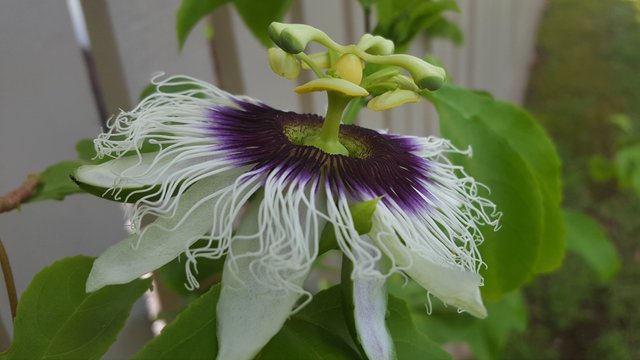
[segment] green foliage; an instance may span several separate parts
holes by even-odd
[[[389,316],[387,319],[387,325],[394,342],[397,354],[399,359],[451,359],[450,355],[439,347],[435,342],[417,329],[412,319],[407,306],[404,301],[389,295],[388,306]]]
[[[497,299],[503,294],[521,286],[534,274],[543,270],[548,271],[560,265],[564,252],[564,233],[559,205],[560,199],[560,187],[559,162],[552,144],[543,131],[527,113],[513,105],[497,101],[485,95],[445,85],[441,90],[427,95],[435,104],[440,116],[442,134],[460,148],[473,147],[473,158],[456,156],[453,161],[464,166],[465,170],[477,180],[492,189],[489,197],[503,214],[500,230],[484,229],[485,243],[479,248],[488,267],[482,271],[485,278],[484,296]]]
[[[218,7],[227,3],[232,0],[183,0],[176,14],[176,31],[178,40],[179,48],[182,49],[189,34],[199,21],[211,13]]]
[[[185,287],[186,281],[184,256],[180,254],[180,256],[155,271],[165,286],[178,294],[185,295],[193,294],[195,292],[189,290]],[[214,274],[221,274],[224,266],[224,259],[215,259],[202,258],[198,260],[197,267],[198,273],[194,274],[198,282],[202,284],[207,282]],[[197,242],[191,247],[195,248],[203,246],[201,242]]]
[[[629,146],[619,150],[616,155],[614,164],[620,185],[624,187],[633,189],[638,196],[640,196],[640,144]]]
[[[283,328],[263,349],[257,359],[361,359],[350,336],[343,318],[342,303],[339,285],[316,294],[310,303],[286,322]],[[189,359],[214,358],[217,351],[216,330],[216,305],[220,291],[220,285],[215,285],[209,291],[192,302],[161,334],[146,345],[133,359],[137,360],[148,359]],[[399,359],[427,358],[432,359],[447,359],[451,357],[435,343],[416,330],[406,306],[402,300],[391,297],[389,301],[389,310],[388,325],[399,353]]]
[[[594,219],[582,213],[565,209],[564,214],[564,219],[567,232],[567,250],[573,252],[581,257],[596,273],[601,282],[609,281],[620,271],[620,260],[615,248],[610,241],[601,225],[597,223]]]
[[[139,352],[133,356],[133,360],[151,359],[155,360],[186,359],[199,359],[214,358],[217,351],[216,326],[216,306],[220,293],[220,285],[215,285],[207,292],[194,301],[183,311],[178,316],[172,323],[165,327],[160,335],[152,340]]]
[[[397,52],[402,52],[410,43],[418,33],[423,32],[432,37],[443,36],[458,42],[462,40],[462,33],[455,24],[445,19],[442,15],[447,11],[459,11],[457,4],[452,0],[374,0],[378,22],[373,32],[391,40],[395,43]]]
[[[63,259],[44,269],[36,275],[21,297],[14,325],[14,340],[8,352],[0,355],[1,359],[100,359],[122,328],[133,304],[150,286],[150,280],[136,280],[128,284],[109,286],[88,295],[85,291],[85,283],[92,266],[93,258],[78,256]]]
[[[561,188],[560,161],[553,144],[539,124],[524,110],[512,104],[494,100],[489,97],[459,88],[447,86],[432,95],[436,100],[436,105],[440,110],[444,102],[467,118],[467,123],[459,123],[454,130],[457,134],[442,131],[445,137],[451,138],[456,145],[463,147],[471,145],[475,154],[479,150],[477,146],[484,146],[485,139],[460,143],[460,133],[470,131],[467,127],[468,122],[476,122],[507,142],[506,146],[514,150],[525,162],[527,167],[531,172],[541,195],[542,215],[542,224],[539,242],[539,253],[532,273],[549,272],[555,270],[561,265],[564,254],[564,231],[560,208],[562,195]],[[499,206],[498,208],[506,214],[503,224],[507,224],[510,214]],[[445,124],[449,119],[445,117],[440,121]],[[496,187],[490,186],[493,191]]]
[[[71,180],[70,176],[82,163],[78,161],[63,161],[49,167],[42,172],[38,177],[40,184],[29,199],[25,202],[30,203],[45,200],[63,200],[66,196],[82,192],[82,190]]]
[[[413,318],[419,330],[428,335],[437,342],[441,344],[452,342],[465,342],[469,344],[476,359],[482,360],[499,359],[509,334],[515,331],[522,332],[526,329],[527,321],[527,314],[525,302],[520,293],[516,291],[508,294],[497,303],[487,303],[488,317],[481,320],[466,314],[459,314],[455,309],[445,307],[440,303],[433,305],[432,315],[427,314],[424,305],[426,298],[422,289],[416,284],[412,282],[403,287],[399,287],[397,280],[393,292],[407,298]]]
[[[233,0],[236,9],[244,21],[245,25],[249,28],[255,37],[266,47],[270,46],[272,43],[267,31],[268,27],[271,22],[282,20],[289,8],[292,0],[262,0],[258,1],[250,0]]]
[[[527,92],[526,105],[545,126],[556,142],[564,164],[565,205],[590,215],[605,230],[617,250],[621,264],[618,276],[604,284],[594,270],[576,252],[568,250],[566,259],[561,269],[549,276],[536,278],[525,291],[530,310],[530,323],[526,334],[512,336],[503,358],[524,360],[553,359],[640,359],[640,331],[640,308],[637,300],[640,296],[638,244],[640,201],[626,191],[621,191],[614,181],[603,182],[591,176],[589,163],[597,156],[613,165],[619,151],[638,142],[634,129],[640,128],[640,73],[634,70],[640,62],[640,35],[639,8],[632,2],[624,0],[557,0],[549,2],[541,22],[537,46],[538,52]],[[572,229],[567,228],[569,246]]]
[[[198,22],[210,14],[216,9],[221,6],[228,3],[233,3],[236,9],[246,25],[257,39],[265,46],[269,46],[272,44],[267,32],[268,25],[274,21],[280,21],[286,13],[291,3],[291,0],[263,0],[259,1],[245,0],[182,0],[181,4],[176,16],[176,30],[179,46],[181,50],[189,34]]]
[[[350,206],[350,210],[354,225],[359,234],[365,234],[369,232],[372,226],[372,217],[375,211],[379,198],[377,198],[370,200],[361,202]],[[334,228],[331,223],[327,223],[324,227],[321,233],[319,242],[320,244],[319,254],[323,254],[327,251],[334,249],[338,249],[338,246]]]

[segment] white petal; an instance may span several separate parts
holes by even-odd
[[[146,273],[154,270],[169,262],[189,247],[187,242],[210,231],[213,222],[212,211],[214,200],[209,199],[201,203],[200,201],[218,190],[230,185],[234,180],[235,173],[205,179],[196,183],[184,193],[178,203],[175,214],[169,218],[159,218],[139,235],[133,235],[107,249],[94,263],[86,285],[87,292],[98,290],[106,285],[128,283]],[[137,242],[139,247],[133,248]]]
[[[479,288],[482,284],[482,277],[476,272],[462,270],[451,265],[438,263],[418,254],[405,246],[390,228],[385,229],[376,216],[370,235],[376,242],[395,262],[397,267],[400,268],[416,282],[446,303],[457,307],[479,318],[487,317],[487,312],[482,300]]]
[[[412,279],[446,303],[457,307],[465,311],[478,318],[483,318],[487,316],[487,312],[482,300],[479,288],[482,283],[482,279],[480,275],[476,273],[434,263],[428,260],[412,254],[412,265],[404,272],[412,278]]]
[[[235,238],[231,246],[235,259],[233,265],[228,256],[224,269],[221,293],[217,306],[217,315],[218,329],[217,334],[219,346],[217,360],[247,360],[253,358],[281,328],[290,314],[295,303],[302,294],[288,289],[275,289],[258,280],[251,272],[250,266],[259,256],[236,257],[258,251],[260,246],[259,238],[248,238],[242,239]],[[258,223],[259,208],[254,203],[250,208],[237,235],[241,236],[258,234]],[[305,277],[291,279],[301,286]]]
[[[387,292],[385,284],[386,278],[382,275],[378,277],[355,278],[353,281],[354,311],[354,317],[356,329],[361,344],[369,360],[387,360],[396,358],[393,342],[385,324],[385,319],[387,308]]]

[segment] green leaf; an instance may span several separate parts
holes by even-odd
[[[339,285],[320,292],[314,296],[313,301],[298,313],[284,325],[286,330],[281,331],[263,350],[263,355],[268,353],[269,357],[257,357],[261,359],[295,359],[308,358],[310,353],[306,354],[287,349],[292,345],[285,346],[284,336],[292,322],[297,324],[304,323],[310,324],[309,329],[316,329],[312,336],[316,336],[320,329],[327,332],[320,337],[325,340],[330,333],[334,336],[332,348],[333,357],[326,355],[312,358],[325,359],[343,358],[342,354],[350,356],[349,359],[357,359],[361,358],[356,350],[356,346],[351,339],[343,315],[341,290]],[[394,297],[389,297],[387,323],[398,354],[398,359],[450,359],[449,355],[425,335],[417,331],[404,302]],[[308,341],[319,342],[323,340],[311,340],[308,334],[303,337],[298,338],[296,342],[304,342]],[[326,352],[326,348],[319,347],[315,350]],[[292,339],[287,333],[287,338]]]
[[[79,160],[86,163],[95,164],[108,160],[109,159],[94,159],[97,154],[95,150],[93,139],[82,139],[76,143],[75,149]]]
[[[465,89],[450,86],[446,86],[438,91],[431,94],[436,101],[456,110],[461,115],[468,119],[475,117],[485,127],[507,142],[509,147],[515,151],[526,163],[533,175],[542,197],[543,217],[542,231],[538,256],[533,273],[549,272],[558,268],[561,264],[564,257],[564,230],[560,206],[562,195],[561,182],[560,161],[553,144],[546,134],[544,130],[531,115],[524,110],[512,104],[495,100],[485,95]],[[474,153],[477,151],[475,144],[471,143]]]
[[[452,161],[463,166],[468,173],[491,190],[487,197],[492,200],[503,214],[501,221],[501,229],[495,233],[491,228],[483,228],[485,241],[480,248],[483,259],[488,266],[482,269],[482,274],[485,278],[484,295],[490,298],[498,298],[507,292],[519,287],[527,281],[534,270],[538,256],[543,228],[543,208],[542,197],[536,174],[525,158],[525,154],[521,154],[510,138],[519,139],[519,132],[509,131],[508,122],[519,123],[524,120],[511,114],[499,114],[490,98],[459,89],[446,88],[435,92],[430,96],[440,114],[440,125],[443,136],[449,139],[460,149],[472,145],[474,157],[452,156]],[[555,254],[544,252],[545,256],[555,256]],[[499,118],[486,117],[493,114]],[[531,136],[536,137],[535,131]]]
[[[63,161],[49,167],[39,175],[39,180],[40,184],[31,197],[26,201],[28,203],[45,200],[60,200],[69,195],[84,192],[69,178],[82,163],[79,161]]]
[[[458,25],[443,17],[441,17],[435,21],[428,27],[424,31],[426,36],[431,39],[438,37],[447,39],[451,40],[454,44],[459,45],[463,43],[464,39],[464,35],[462,31]]]
[[[354,222],[354,226],[360,235],[366,234],[371,230],[372,224],[372,217],[375,211],[379,198],[375,198],[367,201],[360,202],[350,206],[350,211]],[[335,236],[334,226],[330,223],[327,223],[321,232],[319,254],[323,254],[327,251],[338,248],[337,240]]]
[[[391,40],[395,43],[397,51],[406,47],[419,32],[427,30],[438,23],[443,17],[443,13],[447,11],[459,11],[458,7],[455,1],[451,0],[433,1],[417,0],[376,0],[376,12],[378,19],[378,24],[374,30],[375,34],[380,35]]]
[[[256,358],[261,360],[302,359],[315,359],[319,360],[330,359],[341,359],[348,360],[360,358],[357,352],[347,345],[343,339],[319,326],[309,322],[295,318],[289,319],[280,332],[265,346],[260,354]]]
[[[605,231],[600,224],[588,215],[578,212],[564,209],[564,219],[567,231],[567,250],[579,255],[595,272],[603,283],[609,281],[617,274],[620,269],[620,260],[615,248],[609,239]]]
[[[446,352],[436,343],[424,334],[418,331],[413,322],[406,303],[402,300],[390,295],[388,301],[388,312],[387,325],[394,342],[398,359],[451,359],[451,356]]]
[[[176,31],[179,45],[179,49],[182,49],[189,34],[198,22],[203,18],[211,13],[218,7],[230,1],[228,0],[182,0],[181,4],[176,15]]]
[[[522,332],[526,329],[527,321],[527,314],[525,302],[519,291],[507,294],[500,302],[487,304],[488,312],[488,317],[482,320],[473,317],[467,314],[459,314],[453,309],[440,306],[436,307],[431,315],[426,314],[423,304],[416,304],[412,307],[414,318],[419,329],[436,341],[441,344],[458,341],[463,341],[469,343],[475,359],[482,360],[500,359],[502,351],[511,332],[516,331]]]
[[[147,343],[143,349],[133,356],[132,360],[138,360],[147,359],[151,360],[196,359],[214,359],[217,352],[216,323],[216,306],[220,293],[220,285],[215,285],[207,292],[195,300],[182,312],[178,315],[174,322],[165,327],[159,336]]]
[[[199,290],[190,291],[185,287],[186,279],[184,254],[180,256],[158,269],[156,273],[165,286],[178,294],[185,295],[196,293]],[[215,274],[221,274],[224,264],[224,258],[220,259],[214,259],[202,258],[198,260],[197,267],[198,272],[194,275],[199,283],[205,283]],[[199,241],[193,244],[191,248],[197,248],[202,246],[204,241]]]
[[[106,287],[97,292],[86,294],[85,283],[93,262],[93,258],[78,256],[63,259],[47,267],[37,274],[22,296],[18,308],[18,312],[14,324],[14,341],[9,351],[1,356],[2,359],[99,359],[116,339],[117,334],[122,328],[133,304],[150,286],[150,280],[136,280],[128,284]]]
[[[267,31],[269,25],[275,21],[281,21],[288,10],[292,0],[262,0],[258,1],[252,0],[234,0],[233,2],[238,12],[245,24],[251,31],[256,38],[266,47],[271,46],[272,42]]]

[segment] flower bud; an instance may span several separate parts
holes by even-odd
[[[297,78],[300,72],[300,64],[294,55],[287,53],[281,49],[276,47],[268,49],[268,58],[270,67],[272,71],[278,75],[288,79],[292,80]]]
[[[357,56],[353,54],[343,54],[338,60],[335,65],[335,69],[340,78],[346,80],[355,84],[359,85],[362,80],[363,65],[361,59]]]
[[[421,100],[420,96],[413,91],[400,89],[395,89],[397,90],[387,92],[372,99],[368,102],[367,107],[374,111],[382,111],[391,109],[402,105],[408,103],[415,103]]]

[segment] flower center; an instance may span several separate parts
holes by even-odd
[[[317,138],[321,135],[322,122],[306,122],[302,123],[298,122],[285,122],[283,125],[283,132],[286,137],[292,144],[299,145],[308,145],[309,139]],[[348,131],[340,131],[338,137],[340,142],[348,152],[349,157],[360,159],[366,159],[371,155],[372,149],[368,142],[360,136]]]

